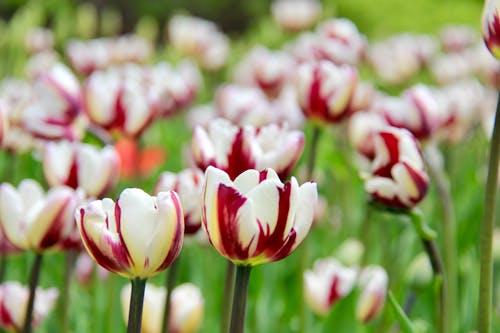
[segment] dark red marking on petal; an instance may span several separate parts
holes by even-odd
[[[328,296],[327,301],[328,306],[332,306],[334,302],[335,302],[343,296],[339,293],[339,287],[340,279],[338,275],[334,275],[332,279]]]
[[[121,229],[121,213],[120,200],[118,199],[115,205],[114,210],[116,228],[121,244],[123,252],[124,251],[126,259],[131,266],[135,266],[136,263],[134,261],[128,250],[127,245],[123,238],[123,235]],[[139,221],[136,222],[139,223]]]
[[[378,133],[378,134],[383,141],[389,154],[389,161],[387,161],[385,165],[380,166],[378,169],[373,172],[375,176],[376,175],[381,177],[392,178],[391,174],[391,170],[394,165],[398,163],[400,155],[399,148],[399,142],[400,140],[394,133],[386,131],[382,131]]]
[[[63,204],[62,203],[52,221],[49,221],[50,225],[41,239],[39,244],[37,244],[37,249],[43,250],[55,246],[59,242],[63,241],[63,231],[66,229],[65,226],[69,221],[64,220],[65,216],[64,212],[72,199],[68,197]],[[46,205],[53,205],[55,202],[47,202]]]
[[[254,169],[256,165],[255,157],[251,153],[248,140],[245,136],[245,128],[240,128],[233,141],[231,148],[227,157],[227,166],[225,171],[227,172],[231,180],[233,180],[239,175],[245,171],[249,169]]]
[[[172,264],[179,254],[182,248],[184,232],[184,223],[181,205],[179,201],[178,196],[174,194],[176,192],[171,192],[171,197],[175,207],[177,219],[175,223],[176,223],[175,234],[172,241],[171,246],[164,260],[160,266],[156,270],[156,272],[162,271],[168,267]]]

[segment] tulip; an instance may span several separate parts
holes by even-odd
[[[348,131],[348,137],[350,142],[360,154],[371,160],[375,155],[375,148],[373,138],[378,131],[382,130],[388,126],[387,122],[381,113],[377,112],[358,112],[349,118]]]
[[[67,187],[54,187],[45,194],[42,188],[36,181],[27,179],[21,182],[17,189],[7,183],[0,185],[0,222],[8,239],[18,248],[39,252],[62,246],[62,242],[70,235],[74,224],[73,213],[80,200],[75,192]]]
[[[299,131],[288,131],[286,126],[271,125],[259,128],[249,126],[237,127],[222,119],[217,119],[210,124],[208,131],[199,126],[195,128],[191,145],[194,161],[203,171],[209,166],[214,166],[227,172],[232,180],[246,170],[255,168],[257,169],[274,168],[281,178],[286,178],[292,170],[301,154],[304,146],[304,134]]]
[[[26,50],[30,53],[36,53],[46,51],[52,49],[54,45],[54,35],[52,31],[48,29],[44,28],[35,28],[28,31],[24,37],[24,45]]]
[[[200,204],[202,187],[204,178],[204,174],[201,170],[194,168],[191,169],[186,169],[177,174],[170,172],[166,172],[162,173],[155,187],[154,192],[156,194],[165,191],[175,191],[179,196],[182,207],[183,207],[185,223],[185,234],[194,234],[201,228],[201,208]]]
[[[359,265],[362,261],[365,250],[363,243],[359,240],[352,238],[348,238],[342,242],[342,243],[337,249],[335,253],[335,257],[339,259],[342,264],[350,266]]]
[[[303,111],[307,118],[311,118],[321,122],[336,123],[344,119],[351,111],[349,107],[355,91],[358,79],[356,68],[346,65],[339,67],[332,63],[327,61],[321,61],[316,63],[307,63],[302,65],[298,68],[298,72],[296,80],[296,87],[299,103]]]
[[[309,28],[314,25],[320,16],[322,10],[320,1],[315,0],[276,0],[272,3],[271,10],[274,21],[283,29],[288,31],[295,32]]]
[[[87,80],[84,87],[84,92],[85,110],[91,122],[107,130],[116,132],[116,134],[135,138],[141,134],[151,122],[155,116],[147,97],[141,77],[143,75],[140,68],[132,66],[127,67],[113,68],[100,72],[94,72]]]
[[[316,183],[308,182],[299,187],[297,181],[293,176],[290,182],[283,184],[274,170],[266,169],[262,171],[248,170],[239,175],[233,182],[227,173],[214,167],[207,167],[203,192],[203,211],[202,218],[203,226],[211,243],[220,254],[237,264],[244,265],[255,265],[280,260],[289,255],[304,240],[311,226],[314,213],[314,208],[317,197]]]
[[[64,138],[72,140],[79,138],[81,135],[81,130],[79,126],[81,111],[81,89],[79,81],[73,73],[63,64],[57,63],[37,78],[33,89],[34,97],[24,111],[21,119],[23,128],[36,137],[44,139],[60,139]]]
[[[321,59],[326,59],[331,61],[338,65],[346,64],[355,65],[360,62],[364,54],[366,46],[366,38],[360,34],[355,24],[350,20],[343,18],[337,18],[335,19],[330,19],[320,24],[318,31],[319,38],[318,43],[318,50]]]
[[[0,307],[2,310],[0,316],[0,326],[7,330],[12,331],[19,332],[23,326],[25,319],[29,293],[28,288],[17,282],[10,281],[0,284]],[[32,325],[33,328],[37,328],[47,316],[55,304],[58,297],[58,291],[54,288],[44,290],[40,288],[36,288],[36,300],[34,306]]]
[[[173,333],[193,333],[199,330],[203,317],[204,300],[198,287],[190,283],[185,283],[176,287],[172,292],[172,307],[168,332]],[[164,287],[157,287],[151,284],[146,284],[144,299],[144,318],[141,331],[143,333],[161,333],[161,322],[167,291]],[[125,318],[129,310],[129,305],[131,289],[129,284],[121,290],[121,298],[122,308]]]
[[[9,122],[6,103],[3,102],[1,98],[0,99],[0,146],[1,146],[7,133],[9,126]]]
[[[317,260],[314,265],[313,270],[307,270],[304,274],[304,292],[305,300],[315,313],[322,316],[326,316],[335,302],[348,295],[355,285],[357,278],[357,268],[344,267],[336,260],[332,258]]]
[[[432,280],[433,274],[432,267],[429,258],[426,253],[421,253],[415,257],[410,264],[406,272],[406,280],[412,287],[417,288],[422,288],[428,286]]]
[[[361,271],[358,284],[362,290],[357,302],[356,311],[356,316],[359,321],[365,323],[375,318],[383,309],[387,292],[388,284],[388,277],[386,272],[381,266],[368,266]]]
[[[472,46],[478,42],[478,36],[476,30],[470,26],[466,25],[447,25],[442,28],[439,33],[439,36],[444,49],[447,52],[461,52]]]
[[[499,0],[487,0],[484,6],[482,18],[482,32],[484,41],[491,54],[498,59],[500,59],[500,23],[499,4]]]
[[[427,191],[429,184],[429,179],[424,167],[423,157],[418,142],[412,134],[406,130],[389,127],[375,135],[375,157],[373,162],[371,175],[367,177],[365,184],[365,188],[372,196],[375,199],[386,205],[404,209],[410,209],[420,202],[424,197]]]
[[[168,28],[168,33],[169,39],[173,47],[183,54],[195,58],[203,68],[210,70],[216,70],[225,65],[229,54],[229,44],[228,39],[218,28],[213,22],[194,17],[176,15],[169,21]]]
[[[183,215],[179,198],[175,192],[161,192],[155,197],[150,196],[140,189],[125,189],[120,195],[116,203],[109,199],[97,200],[83,206],[76,210],[75,215],[80,233],[86,249],[96,262],[110,271],[131,279],[137,278],[145,279],[155,275],[169,266],[175,259],[181,250],[184,230]]]
[[[116,181],[119,174],[119,158],[117,153],[112,146],[107,146],[99,150],[94,146],[77,142],[73,143],[66,141],[59,142],[50,142],[45,145],[44,153],[42,158],[44,174],[47,181],[50,186],[64,185],[74,188],[82,188],[88,197],[99,197],[112,187]]]
[[[291,75],[295,62],[289,54],[281,51],[272,51],[261,46],[254,48],[242,62],[238,65],[235,75],[236,81],[242,84],[248,84],[257,86],[265,92],[267,96],[272,97],[278,96],[280,91]]]

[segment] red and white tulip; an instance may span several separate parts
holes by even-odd
[[[14,281],[10,281],[0,284],[0,307],[2,310],[0,313],[0,326],[8,331],[21,332],[25,320],[26,310],[28,304],[29,292],[29,288]],[[58,290],[54,288],[46,289],[37,288],[33,312],[32,327],[37,328],[47,316],[55,305],[59,294]]]
[[[116,181],[119,174],[119,158],[115,149],[111,146],[107,146],[101,149],[89,144],[74,142],[63,141],[59,142],[48,142],[45,146],[42,162],[44,174],[48,184],[52,186],[65,185],[75,189],[81,188],[88,197],[99,197],[112,187]]]
[[[276,0],[272,3],[271,10],[274,21],[283,29],[288,31],[295,32],[307,29],[311,27],[316,23],[320,16],[322,11],[322,7],[320,2],[316,0]]]
[[[482,32],[484,41],[486,45],[492,54],[494,56],[498,59],[500,59],[500,1],[496,0],[487,0],[484,6],[482,20]]]
[[[154,193],[156,194],[160,192],[169,191],[175,191],[179,196],[184,213],[185,231],[186,234],[194,234],[201,228],[201,207],[200,203],[201,199],[201,194],[204,178],[204,174],[200,169],[194,168],[190,169],[186,169],[177,174],[172,172],[163,172],[160,177],[155,187]]]
[[[28,179],[21,182],[17,188],[7,183],[3,183],[0,187],[0,221],[6,236],[12,244],[21,249],[42,252],[46,250],[61,247],[74,228],[74,211],[81,199],[77,193],[68,187],[63,186],[51,188],[46,194],[36,181]]]
[[[307,270],[304,274],[304,292],[305,300],[312,310],[319,315],[326,316],[335,302],[348,295],[356,284],[358,269],[353,267],[344,267],[338,261],[333,258],[327,258],[325,259],[317,260],[314,264],[313,270]]]
[[[75,215],[80,233],[86,249],[97,263],[110,271],[130,279],[136,278],[145,279],[155,275],[170,266],[179,254],[183,243],[184,221],[180,200],[175,192],[161,192],[155,197],[149,195],[140,189],[130,188],[123,191],[116,202],[108,198],[94,201],[77,209]]]
[[[358,284],[362,291],[358,299],[356,309],[356,316],[359,321],[365,323],[373,319],[380,314],[384,307],[388,286],[388,276],[385,270],[379,266],[368,266],[361,271]]]
[[[210,242],[220,254],[236,264],[243,265],[254,265],[281,260],[286,257],[297,248],[306,237],[313,221],[315,204],[317,197],[316,183],[309,182],[299,186],[294,176],[288,183],[282,183],[275,171],[271,169],[266,169],[261,171],[249,170],[241,174],[233,181],[227,173],[214,167],[207,167],[203,192],[202,222]]]
[[[389,127],[375,135],[375,157],[372,164],[372,171],[365,181],[365,188],[372,196],[376,200],[381,202],[386,205],[399,208],[408,209],[412,208],[422,200],[427,192],[429,184],[429,179],[425,169],[424,162],[421,150],[417,140],[408,130]]]
[[[356,90],[358,79],[358,74],[356,69],[348,65],[337,66],[329,61],[320,61],[315,63],[308,63],[301,65],[298,69],[296,80],[296,87],[299,104],[307,118],[315,119],[321,122],[332,123],[336,123],[346,118],[351,112],[350,107],[353,96]]]

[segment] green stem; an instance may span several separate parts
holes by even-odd
[[[500,93],[499,95],[496,112],[493,132],[490,144],[490,149],[488,167],[488,172],[485,189],[484,207],[480,238],[480,280],[479,293],[478,316],[478,333],[491,333],[492,297],[492,285],[493,265],[492,250],[494,221],[496,205],[499,161],[500,155]]]
[[[244,331],[247,298],[249,281],[251,269],[251,266],[236,265],[236,279],[233,300],[231,321],[229,333],[243,333]]]
[[[322,128],[317,124],[313,123],[311,142],[307,162],[307,168],[306,173],[307,180],[313,179],[314,171],[315,167],[318,148],[319,140],[322,132]],[[301,291],[301,297],[303,297],[304,293],[304,287],[303,272],[307,269],[309,252],[309,247],[308,242],[306,237],[302,243],[300,247],[300,262],[299,273],[300,277],[299,281],[300,285],[299,287]],[[300,303],[300,309],[299,332],[304,333],[308,332],[308,309],[304,301],[301,299]]]
[[[69,320],[70,298],[71,282],[77,254],[76,250],[68,250],[64,255],[65,262],[65,266],[63,286],[61,296],[59,303],[60,308],[60,322],[61,332],[65,333],[69,331]]]
[[[232,306],[231,308],[232,302],[234,289],[235,279],[236,265],[227,259],[226,277],[225,275],[224,293],[222,305],[221,328],[221,333],[228,333],[229,329],[231,314]]]
[[[41,253],[37,253],[31,269],[30,277],[29,282],[29,295],[24,324],[22,333],[30,333],[32,329],[32,317],[34,306],[36,289],[39,281],[40,273],[42,262],[43,256]]]
[[[179,255],[176,260],[172,263],[168,270],[166,277],[166,281],[165,285],[167,290],[167,292],[165,300],[164,311],[162,319],[162,328],[161,332],[168,332],[168,327],[171,303],[171,298],[172,292],[176,283],[178,269],[179,265],[180,257]]]
[[[430,157],[426,159],[429,172],[435,183],[438,193],[438,197],[442,212],[442,223],[444,264],[446,273],[445,277],[448,290],[448,298],[447,303],[449,306],[449,310],[448,314],[453,317],[458,316],[457,309],[457,255],[456,232],[456,228],[453,204],[448,178],[438,160],[440,152],[434,147],[427,147],[426,152]],[[447,320],[452,326],[455,321],[451,318]],[[453,327],[450,327],[451,331],[454,331]]]
[[[388,295],[389,302],[396,315],[396,318],[401,326],[402,330],[407,333],[416,333],[416,331],[411,322],[401,307],[398,303],[393,294],[391,290],[390,292],[389,290]]]
[[[368,255],[369,255],[368,249],[371,249],[370,243],[371,239],[371,232],[370,234],[372,223],[371,224],[372,212],[372,206],[369,202],[365,206],[365,210],[363,220],[361,224],[359,232],[359,236],[364,248],[363,255],[361,262],[364,267],[369,261]]]
[[[141,333],[142,318],[142,314],[144,297],[145,288],[146,284],[146,279],[134,278],[136,279],[131,280],[132,286],[130,301],[129,315],[128,320],[127,333]]]
[[[433,236],[434,234],[425,222],[423,215],[420,210],[411,210],[409,214],[418,234],[420,237],[425,250],[429,258],[433,272],[435,281],[440,282],[438,288],[439,299],[438,304],[439,302],[437,318],[438,333],[450,333],[450,324],[448,288],[447,284],[445,271],[442,259],[440,253]]]
[[[7,268],[7,260],[6,255],[5,253],[1,253],[0,256],[0,283],[2,283],[4,281]]]

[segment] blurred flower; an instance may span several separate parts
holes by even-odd
[[[181,204],[183,208],[184,215],[185,229],[185,234],[194,234],[201,228],[201,207],[200,203],[201,199],[201,194],[204,178],[204,173],[196,168],[186,169],[178,173],[168,172],[163,172],[160,176],[154,190],[155,195],[156,194],[163,191],[175,191],[179,196]]]
[[[348,295],[355,285],[357,278],[357,268],[344,267],[338,261],[333,258],[320,259],[315,261],[313,270],[308,270],[304,272],[304,294],[306,302],[317,315],[326,316],[335,302]]]
[[[349,266],[354,266],[360,264],[364,254],[365,250],[363,243],[357,239],[353,238],[345,239],[337,249],[335,253],[335,257],[343,264]]]
[[[431,60],[437,52],[439,46],[436,38],[431,36],[403,33],[388,38],[371,44],[368,54],[368,60],[381,80],[386,84],[393,85],[399,85],[403,84],[415,76],[421,70],[423,65]]]
[[[343,18],[333,18],[321,23],[318,28],[317,32],[319,36],[318,45],[318,49],[321,59],[326,59],[331,61],[338,65],[346,64],[355,65],[359,63],[364,55],[366,46],[366,37],[360,34],[355,24],[350,20]]]
[[[379,131],[387,127],[388,123],[382,113],[378,112],[356,112],[349,118],[348,129],[348,137],[351,144],[356,148],[357,152],[369,159],[373,159],[375,155],[375,147],[373,137]]]
[[[426,253],[420,253],[412,260],[407,269],[406,274],[406,280],[409,284],[411,286],[415,288],[420,288],[425,287],[429,285],[433,278],[433,273],[431,265],[429,258]]]
[[[271,118],[270,105],[264,93],[259,88],[242,86],[231,84],[219,86],[215,94],[215,107],[217,115],[227,119],[236,124],[242,125],[262,126],[269,123]]]
[[[178,255],[182,247],[184,228],[182,208],[176,192],[161,192],[155,197],[150,196],[142,190],[133,188],[122,191],[116,203],[109,199],[97,200],[77,209],[75,215],[80,233],[86,249],[96,262],[110,271],[131,279],[136,278],[144,279],[155,275],[170,266]]]
[[[74,222],[73,213],[80,200],[78,194],[68,187],[55,187],[44,193],[43,189],[35,180],[25,179],[19,185],[17,189],[8,183],[3,183],[0,187],[0,222],[9,240],[18,248],[40,252],[57,247],[72,233]]]
[[[222,118],[211,122],[207,131],[198,125],[194,130],[191,148],[194,160],[198,167],[204,171],[210,165],[223,170],[228,173],[231,179],[235,179],[242,172],[249,169],[254,169],[274,168],[281,178],[286,178],[291,172],[302,152],[304,145],[304,134],[299,131],[289,131],[286,126],[271,125],[258,128],[249,126],[241,127],[234,126]]]
[[[372,82],[366,81],[360,81],[356,86],[355,90],[353,94],[349,108],[351,112],[355,112],[369,110],[372,106],[376,99],[378,92],[375,86]]]
[[[49,186],[65,185],[75,189],[80,188],[84,190],[85,194],[89,197],[99,197],[106,193],[115,183],[119,175],[119,171],[120,167],[118,154],[113,146],[107,146],[101,149],[99,149],[93,145],[76,142],[60,141],[62,142],[48,142],[45,146],[44,153],[42,159],[44,175]]]
[[[388,286],[388,277],[386,272],[381,266],[367,266],[361,271],[358,282],[359,287],[362,289],[361,293],[358,299],[356,310],[356,316],[359,321],[365,323],[375,318],[383,310]]]
[[[50,69],[40,74],[34,83],[33,92],[33,98],[23,111],[21,120],[23,128],[31,134],[39,138],[48,140],[57,139],[66,139],[75,140],[82,136],[82,129],[78,128],[79,124],[79,117],[81,113],[81,87],[79,82],[75,75],[65,66],[61,62],[53,65]]]
[[[186,56],[192,57],[198,61],[203,68],[210,70],[216,70],[225,65],[229,54],[229,40],[218,28],[214,23],[200,18],[180,15],[176,15],[169,20],[168,27],[168,33],[169,39],[173,47],[181,53]]]
[[[429,67],[430,72],[434,80],[440,84],[445,84],[454,82],[472,76],[474,69],[474,64],[470,62],[469,52],[457,52],[455,53],[445,54],[434,58],[430,64]]]
[[[23,286],[19,282],[11,281],[0,284],[0,307],[2,310],[0,316],[0,326],[5,329],[10,331],[21,332],[24,323],[26,310],[29,296],[29,290],[27,286]],[[33,313],[32,326],[34,328],[38,327],[51,311],[57,300],[59,294],[56,288],[44,289],[38,288],[37,287]]]
[[[71,62],[72,66],[80,73],[86,76],[97,70],[102,70],[114,65],[122,64],[132,62],[137,63],[141,63],[145,62],[152,52],[152,45],[146,40],[136,35],[127,35],[114,38],[104,38],[92,39],[87,41],[75,40],[70,40],[66,46],[66,53]]]
[[[114,147],[119,157],[120,165],[120,177],[127,179],[132,179],[136,177],[145,177],[156,171],[164,162],[166,158],[166,152],[163,147],[155,146],[143,148],[141,149],[135,139],[123,138],[116,142]]]
[[[442,28],[439,33],[440,40],[442,45],[445,52],[462,52],[467,48],[472,46],[479,40],[478,36],[476,32],[472,27],[465,25],[447,25]]]
[[[498,0],[487,0],[484,5],[482,20],[482,32],[484,41],[486,45],[490,51],[497,59],[500,58],[500,21],[499,6],[500,4]]]
[[[287,53],[280,51],[272,51],[262,46],[258,46],[253,48],[250,52],[240,63],[236,68],[234,76],[237,83],[257,86],[270,97],[274,97],[278,96],[280,91],[292,74],[295,63],[294,59]]]
[[[319,50],[320,37],[316,33],[308,32],[304,32],[299,35],[295,40],[285,46],[285,49],[296,59],[298,63],[301,63],[315,61],[321,59],[321,54]]]
[[[375,157],[372,164],[372,171],[365,181],[365,188],[370,195],[376,200],[381,202],[389,206],[406,209],[412,208],[422,200],[427,192],[429,184],[429,179],[424,167],[423,157],[418,142],[412,134],[406,130],[390,127],[375,134]]]
[[[92,282],[95,269],[97,269],[97,276],[103,281],[107,279],[109,272],[101,266],[97,264],[88,254],[87,252],[83,251],[79,255],[76,261],[75,266],[75,276],[78,282],[83,286],[90,286]]]
[[[319,18],[322,11],[322,7],[320,2],[316,0],[274,0],[271,6],[271,10],[274,21],[283,29],[288,31],[295,32],[307,29],[313,26]]]
[[[308,182],[299,187],[296,179],[292,177],[290,182],[283,184],[274,170],[266,169],[262,171],[248,170],[238,176],[233,182],[226,172],[209,166],[204,177],[202,220],[204,228],[211,243],[221,255],[237,264],[244,265],[255,265],[280,260],[286,257],[298,247],[307,235],[312,223],[317,192],[315,183]]]
[[[0,99],[0,145],[1,147],[3,143],[9,127],[9,123],[7,105],[3,102],[1,98]]]
[[[41,75],[49,70],[60,61],[60,57],[56,52],[52,50],[48,50],[34,54],[33,56],[29,58],[25,66],[24,70],[25,74],[28,79],[35,79]]]
[[[335,123],[344,119],[350,112],[349,107],[357,85],[358,79],[358,75],[357,70],[353,67],[345,65],[339,67],[328,61],[322,61],[315,63],[308,63],[301,65],[298,69],[296,80],[296,87],[299,103],[306,117],[318,120],[324,122]]]
[[[198,332],[203,319],[204,305],[204,300],[198,287],[190,283],[185,283],[174,288],[172,292],[168,331],[172,333],[193,333]],[[164,287],[157,287],[152,284],[148,283],[146,285],[144,299],[143,316],[141,333],[161,333],[161,328],[165,302],[167,291]],[[127,284],[121,291],[121,298],[122,310],[125,320],[128,316],[130,304],[131,285]]]
[[[52,31],[48,29],[44,28],[34,28],[29,30],[24,37],[24,45],[26,50],[30,53],[36,53],[49,50],[54,47],[54,35]]]
[[[148,102],[147,96],[144,91],[144,86],[141,79],[142,73],[140,68],[131,65],[126,67],[120,67],[112,68],[106,71],[98,71],[93,73],[87,80],[84,87],[84,93],[86,112],[90,120],[97,125],[109,131],[113,131],[117,134],[132,137],[136,137],[140,135],[151,122],[154,117],[153,111]]]

